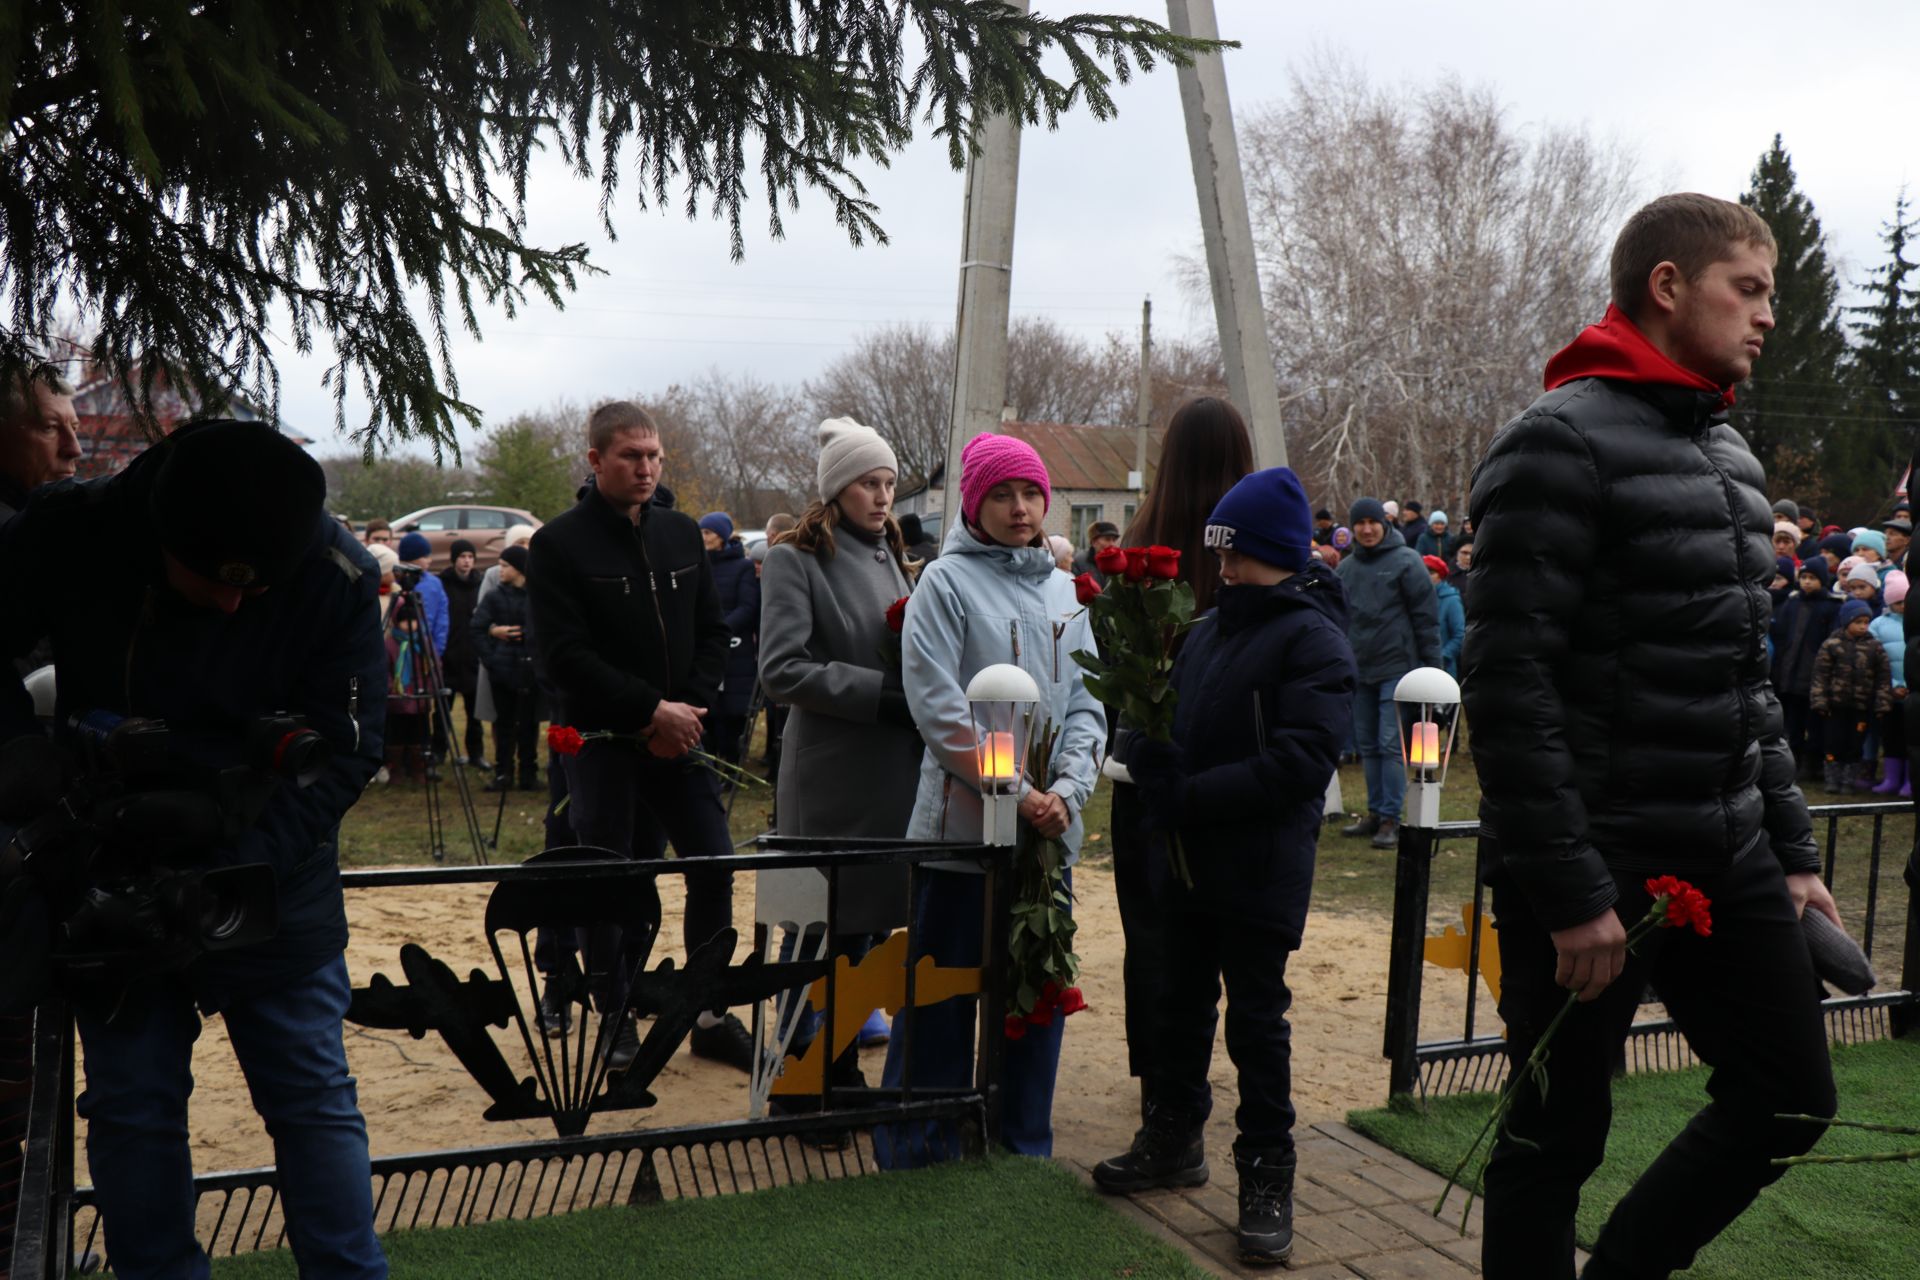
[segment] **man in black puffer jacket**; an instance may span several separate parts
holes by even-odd
[[[1602,1160],[1609,1123],[1610,1068],[1649,981],[1699,1055],[1714,1065],[1709,1104],[1630,1190],[1597,1240],[1585,1277],[1660,1277],[1682,1268],[1783,1171],[1768,1161],[1807,1150],[1821,1126],[1773,1120],[1777,1112],[1831,1116],[1835,1101],[1817,984],[1798,916],[1809,905],[1835,918],[1767,667],[1772,518],[1758,462],[1725,419],[1734,384],[1748,376],[1770,328],[1774,238],[1755,213],[1707,196],[1658,199],[1630,218],[1612,253],[1613,307],[1546,366],[1547,393],[1495,437],[1471,482],[1475,553],[1463,672],[1504,977],[1500,1006],[1516,1071],[1572,990],[1582,999],[1552,1042],[1551,1091],[1523,1088],[1486,1173],[1485,1276],[1551,1280],[1573,1276],[1573,1222],[1581,1185]],[[1712,937],[1661,928],[1630,954],[1625,930],[1652,906],[1645,881],[1665,873],[1685,878],[1712,899]]]

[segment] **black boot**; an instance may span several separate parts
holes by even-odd
[[[1201,1122],[1167,1108],[1149,1104],[1144,1121],[1127,1152],[1100,1162],[1093,1171],[1093,1179],[1100,1190],[1113,1194],[1130,1193],[1159,1187],[1198,1186],[1209,1180]]]
[[[1293,1186],[1297,1159],[1291,1151],[1283,1153],[1273,1152],[1250,1156],[1236,1153],[1235,1164],[1239,1179],[1238,1245],[1243,1260],[1258,1263],[1280,1263],[1289,1257],[1293,1247]]]
[[[1365,838],[1373,836],[1380,828],[1383,820],[1379,815],[1370,812],[1353,823],[1341,829],[1340,835],[1349,838]]]

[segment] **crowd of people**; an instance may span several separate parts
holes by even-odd
[[[425,536],[372,521],[361,544],[320,517],[318,467],[258,423],[187,428],[115,480],[49,489],[0,533],[0,568],[27,576],[36,610],[4,621],[13,658],[51,635],[65,699],[71,686],[134,714],[133,610],[95,617],[45,567],[86,537],[165,549],[95,604],[171,591],[158,623],[243,665],[263,659],[257,633],[312,659],[259,676],[321,723],[340,751],[324,805],[280,813],[271,857],[305,879],[282,940],[224,957],[226,1015],[263,1115],[285,1125],[302,1089],[328,1109],[313,1132],[274,1129],[293,1247],[312,1274],[378,1276],[363,1132],[342,1050],[345,916],[328,829],[370,780],[428,779],[454,748],[451,700],[467,708],[458,755],[506,788],[548,790],[548,847],[588,845],[620,859],[686,858],[686,955],[734,948],[731,873],[704,861],[733,851],[715,759],[736,762],[764,700],[780,832],[801,837],[981,841],[982,761],[965,687],[987,665],[1022,667],[1058,737],[1047,767],[1017,784],[1022,826],[1064,846],[1068,898],[1095,785],[1109,777],[1129,1064],[1140,1083],[1140,1129],[1092,1175],[1111,1194],[1206,1182],[1211,1058],[1224,990],[1226,1048],[1236,1070],[1240,1252],[1268,1264],[1290,1256],[1295,1165],[1287,965],[1304,942],[1326,794],[1344,755],[1362,763],[1366,811],[1341,834],[1393,848],[1404,797],[1394,685],[1416,666],[1460,676],[1482,791],[1482,837],[1504,976],[1500,1005],[1515,1066],[1555,1026],[1553,1091],[1520,1097],[1486,1174],[1485,1275],[1572,1277],[1574,1207],[1605,1146],[1610,1064],[1649,983],[1715,1070],[1713,1100],[1620,1204],[1594,1247],[1588,1280],[1679,1270],[1820,1132],[1777,1116],[1832,1116],[1835,1101],[1802,911],[1837,917],[1794,775],[1909,796],[1902,665],[1910,509],[1844,532],[1793,501],[1767,506],[1759,467],[1724,415],[1771,329],[1772,234],[1752,211],[1703,196],[1670,196],[1635,213],[1613,251],[1613,306],[1547,365],[1545,393],[1489,443],[1464,514],[1361,496],[1338,524],[1286,467],[1256,470],[1247,426],[1231,403],[1200,396],[1171,415],[1153,487],[1126,529],[1099,522],[1079,550],[1044,532],[1054,493],[1044,459],[1019,438],[985,433],[964,446],[958,508],[938,542],[893,510],[899,463],[881,434],[848,418],[821,422],[812,501],[749,552],[727,513],[683,514],[662,482],[670,443],[640,405],[608,401],[585,422],[587,478],[575,506],[537,530],[517,529],[484,575],[464,542],[436,575]],[[197,1256],[185,1196],[185,1052],[198,1025],[183,989],[156,1022],[83,1021],[91,1154],[116,1264]],[[1136,733],[1095,697],[1072,653],[1096,647],[1083,592],[1112,588],[1097,559],[1120,543],[1167,549],[1202,618],[1176,651],[1171,741]],[[856,959],[910,918],[917,964],[978,966],[989,899],[976,866],[924,866],[912,889],[895,868],[842,882],[842,901],[885,924],[827,940],[832,956]],[[597,1051],[623,1069],[641,1044],[629,986],[645,941],[606,928],[541,930],[539,1023],[558,1036],[582,1004],[617,1020]],[[913,1010],[910,1037],[871,1019],[864,1038],[889,1042],[881,1087],[964,1087],[972,1080],[977,999],[957,997]],[[1001,1140],[1012,1152],[1049,1156],[1065,1016],[1009,1040],[1000,1079]],[[71,472],[71,407],[51,385],[0,434],[0,500]],[[1686,874],[1713,898],[1713,937],[1664,931],[1636,954],[1621,923],[1646,914],[1654,874]],[[197,514],[199,497],[238,488],[237,465],[282,477],[297,501],[261,506],[238,531]],[[964,1146],[948,1123],[898,1123],[874,1134],[878,1162],[899,1169],[954,1157]],[[291,996],[311,997],[293,1034],[317,1055],[277,1092],[252,1076],[277,1053],[249,1032],[292,1027]],[[733,1012],[709,1010],[690,1035],[692,1053],[748,1071],[755,1049]],[[141,698],[188,718],[217,698],[167,685],[143,648]],[[110,1069],[105,1047],[172,1065],[165,1097]],[[17,681],[0,683],[0,728],[38,733]],[[578,730],[577,749],[539,770],[541,720]],[[568,950],[590,958],[583,990],[559,980]],[[864,1085],[851,1052],[832,1064],[835,1085]],[[0,1176],[17,1116],[0,1105]],[[0,1020],[1,1074],[21,1028]],[[40,463],[26,478],[5,471],[16,453]],[[373,671],[385,699],[359,697]]]

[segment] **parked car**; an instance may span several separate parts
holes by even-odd
[[[544,523],[525,510],[493,506],[471,505],[442,505],[419,510],[390,521],[396,537],[409,531],[418,531],[427,537],[432,546],[431,570],[437,572],[448,567],[451,561],[450,548],[454,540],[465,539],[475,546],[477,567],[483,570],[498,562],[508,528],[518,524],[526,524],[538,528]]]

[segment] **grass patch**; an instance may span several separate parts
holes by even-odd
[[[668,1276],[832,1274],[837,1277],[899,1278],[968,1276],[1197,1277],[1204,1274],[1177,1251],[1118,1215],[1063,1168],[1044,1160],[1003,1156],[918,1170],[633,1208],[598,1209],[528,1221],[505,1221],[455,1229],[402,1231],[385,1238],[394,1274],[416,1280],[552,1280],[556,1277],[642,1274]],[[276,1280],[297,1275],[290,1251],[274,1251],[215,1263],[217,1280]]]
[[[1913,1275],[1920,1224],[1920,1166],[1898,1163],[1798,1167],[1771,1187],[1683,1273],[1694,1280],[1812,1280]],[[1614,1083],[1614,1118],[1605,1162],[1584,1189],[1575,1235],[1589,1249],[1613,1206],[1705,1100],[1706,1068],[1630,1075]],[[1843,1117],[1873,1123],[1914,1124],[1919,1113],[1920,1039],[1834,1046],[1832,1056]],[[1446,1177],[1488,1116],[1493,1095],[1475,1094],[1431,1101],[1423,1114],[1416,1104],[1349,1113],[1352,1127]],[[1909,1137],[1835,1129],[1822,1138],[1815,1152],[1836,1155],[1903,1149],[1914,1144]],[[1457,1214],[1461,1196],[1456,1191],[1447,1213]]]

